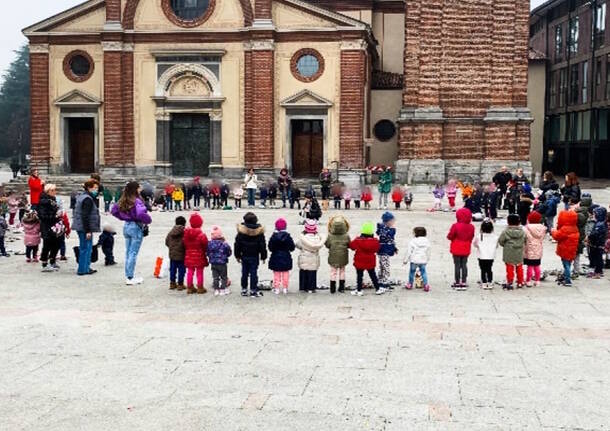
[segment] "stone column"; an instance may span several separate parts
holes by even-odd
[[[210,145],[210,174],[222,174],[222,111],[214,111],[210,113],[210,135],[211,140]]]
[[[50,110],[49,87],[49,48],[48,44],[30,44],[30,90],[31,94],[30,99],[31,125],[31,144],[32,166],[37,168],[43,172],[48,171],[50,159]]]

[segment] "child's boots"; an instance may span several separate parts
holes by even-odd
[[[196,293],[199,294],[203,294],[207,293],[207,290],[202,286],[204,285],[199,285],[197,288]]]
[[[179,283],[181,284],[177,284],[176,290],[181,291],[185,290],[187,288],[183,285],[185,284]]]
[[[174,282],[170,282],[170,285],[169,290],[176,290],[177,288],[177,284]]]
[[[335,294],[336,292],[336,280],[335,282],[334,280],[330,282],[330,292],[331,294]]]
[[[187,294],[193,294],[197,293],[197,289],[195,289],[195,287],[191,285],[190,285],[188,286],[187,287]]]
[[[339,293],[344,293],[345,291],[345,280],[340,280],[339,283],[339,290],[338,288]]]

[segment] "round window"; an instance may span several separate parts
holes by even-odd
[[[374,127],[374,134],[376,138],[380,141],[384,142],[388,141],[393,138],[396,134],[396,127],[393,121],[387,120],[378,121]]]
[[[77,82],[82,82],[87,80],[92,75],[94,68],[94,63],[92,58],[85,51],[73,51],[66,56],[64,60],[64,74],[71,80]]]
[[[215,0],[162,0],[162,7],[167,17],[175,24],[184,27],[194,27],[200,25],[208,19],[214,8]]]
[[[294,54],[291,61],[291,67],[293,75],[299,80],[305,82],[312,82],[319,78],[324,73],[324,60],[320,53],[315,50],[306,48],[299,51]]]

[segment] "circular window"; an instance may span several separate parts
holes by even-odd
[[[393,138],[396,134],[396,127],[393,121],[387,120],[378,121],[374,127],[374,134],[376,138],[380,141],[384,142],[388,141]]]
[[[320,53],[313,49],[306,48],[298,51],[293,56],[291,62],[291,69],[294,77],[303,82],[312,82],[319,78],[324,73],[324,60]]]
[[[64,60],[64,74],[71,80],[77,82],[82,82],[87,80],[92,74],[94,70],[94,62],[90,55],[83,51],[73,51],[66,56]]]
[[[173,23],[182,27],[195,27],[204,23],[209,17],[214,10],[215,0],[162,0],[162,8],[165,14]]]

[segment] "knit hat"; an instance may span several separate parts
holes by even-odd
[[[202,216],[197,213],[193,213],[190,217],[189,222],[191,227],[194,228],[201,228],[204,222]]]
[[[243,218],[245,224],[249,224],[253,225],[258,223],[258,219],[256,215],[253,213],[249,212],[245,214]]]
[[[390,221],[395,219],[395,216],[390,212],[386,212],[382,215],[382,219],[383,223],[387,223]]]
[[[211,238],[214,240],[224,239],[224,235],[222,231],[220,226],[214,225],[211,229]]]
[[[375,227],[373,223],[371,222],[367,222],[363,224],[361,230],[361,234],[364,235],[373,236],[375,231]]]
[[[534,211],[530,213],[527,219],[528,223],[533,224],[540,224],[542,221],[542,216],[539,212],[535,211]]]
[[[304,229],[305,233],[310,234],[316,234],[318,229],[317,224],[318,223],[314,220],[309,219],[305,221]]]
[[[279,218],[275,223],[275,227],[277,231],[282,231],[286,230],[287,226],[287,221],[283,218]]]
[[[531,193],[532,189],[531,185],[526,183],[526,184],[523,185],[522,188],[525,193]]]

